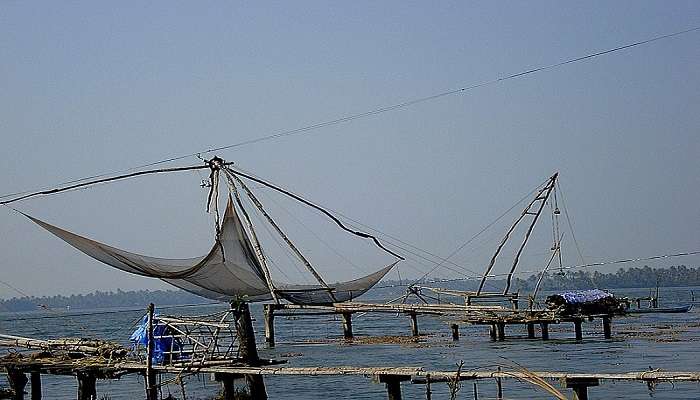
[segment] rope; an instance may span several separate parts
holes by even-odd
[[[335,222],[342,229],[352,234],[363,238],[370,239],[381,249],[401,260],[405,260],[404,257],[387,248],[374,236],[370,234],[352,229],[343,224],[340,220],[327,210],[291,192],[261,179],[240,171],[234,170],[227,166],[223,166],[224,169],[234,175],[238,175],[263,185],[288,196],[300,202],[321,212]]]
[[[208,163],[207,165],[158,169],[148,170],[131,173],[108,178],[99,179],[63,187],[29,193],[12,199],[0,202],[0,205],[5,205],[37,196],[51,195],[82,187],[84,187],[101,183],[110,182],[140,176],[151,174],[166,173],[212,168]],[[228,165],[225,162],[222,166]]]

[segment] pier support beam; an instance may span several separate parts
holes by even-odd
[[[612,337],[611,328],[611,317],[609,316],[603,316],[602,318],[603,330],[605,339],[609,339]]]
[[[379,381],[386,384],[388,400],[402,400],[401,383],[403,381],[410,380],[410,376],[396,375],[380,375]]]
[[[232,308],[236,317],[236,331],[239,342],[239,357],[247,364],[251,366],[259,365],[259,360],[255,341],[255,337],[249,307],[247,303],[233,301]],[[258,400],[267,400],[267,395],[264,380],[261,375],[251,374],[245,376],[251,399]]]
[[[534,323],[527,323],[527,333],[528,339],[534,339],[535,337],[535,328]]]
[[[93,400],[97,399],[96,390],[96,378],[94,374],[86,373],[82,372],[78,372],[76,376],[78,381],[77,398],[79,400]]]
[[[342,312],[343,326],[343,332],[345,340],[349,340],[353,339],[352,318],[352,313],[348,312],[344,312],[343,314]]]
[[[243,377],[240,375],[219,373],[215,373],[214,377],[216,381],[221,383],[222,387],[221,398],[223,400],[235,400],[235,387],[234,382],[236,378]]]
[[[451,324],[451,328],[452,338],[453,341],[459,341],[459,325],[457,324]]]
[[[491,324],[489,328],[489,334],[492,341],[496,341],[497,339],[497,331],[496,326],[495,324]]]
[[[14,393],[12,399],[15,400],[24,400],[24,390],[28,380],[24,372],[19,371],[14,369],[6,368],[8,381],[10,388]]]
[[[264,312],[265,334],[265,339],[266,343],[269,348],[275,348],[275,343],[274,320],[275,305],[271,304],[264,304]]]
[[[599,385],[599,379],[566,379],[566,387],[573,389],[574,395],[574,400],[588,400],[588,387],[595,386]]]
[[[147,343],[146,369],[145,374],[145,388],[146,400],[157,400],[157,391],[156,380],[157,376],[152,367],[152,362],[154,354],[154,313],[155,307],[153,303],[150,303],[148,307],[148,320]],[[86,397],[81,397],[80,385],[81,379],[80,374],[78,375],[79,385],[78,399],[80,400],[84,399],[89,400],[91,399],[89,392]],[[94,377],[93,379],[93,392],[94,390]],[[89,384],[87,387],[89,391]]]
[[[582,320],[580,319],[576,319],[572,322],[574,322],[575,332],[575,336],[577,341],[581,341],[582,339]]]
[[[542,340],[549,340],[549,332],[548,327],[549,323],[545,322],[541,322],[540,324],[541,330],[541,336]]]
[[[505,323],[503,322],[499,322],[496,324],[497,328],[498,341],[504,341],[505,339]]]
[[[414,312],[410,312],[412,313],[409,313],[411,321],[411,326],[412,336],[417,337],[419,336],[419,331],[418,327],[417,314]]]
[[[31,400],[40,400],[42,397],[41,376],[39,371],[33,371],[30,373],[31,389]]]

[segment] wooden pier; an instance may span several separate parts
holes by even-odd
[[[492,340],[502,341],[506,339],[506,326],[526,326],[528,339],[536,339],[536,327],[539,327],[541,340],[550,340],[549,327],[556,324],[569,323],[573,325],[575,338],[579,341],[583,340],[583,322],[601,320],[604,338],[612,339],[612,321],[616,314],[562,315],[550,310],[540,310],[509,308],[497,305],[418,304],[382,304],[349,302],[323,306],[315,306],[288,304],[264,304],[265,341],[268,347],[275,347],[275,316],[308,316],[337,315],[341,317],[343,336],[347,341],[354,338],[352,316],[356,313],[386,313],[403,314],[409,317],[412,336],[416,337],[420,335],[418,315],[449,316],[460,322],[476,325],[485,325],[490,327],[489,333]],[[451,322],[450,329],[453,340],[459,340],[459,325]]]
[[[152,369],[155,374],[211,374],[221,384],[222,398],[233,399],[234,381],[246,377],[297,376],[363,376],[386,385],[387,399],[402,399],[401,382],[407,382],[413,384],[433,384],[460,381],[500,380],[511,379],[526,381],[534,376],[547,380],[563,382],[567,388],[571,388],[579,400],[587,399],[588,389],[599,385],[603,380],[620,381],[637,381],[647,383],[672,382],[700,382],[700,372],[641,371],[614,373],[574,373],[555,371],[528,371],[517,369],[450,371],[429,371],[419,367],[352,367],[348,366],[328,367],[299,367],[224,365],[210,365],[181,367],[153,365]],[[126,362],[110,363],[105,361],[101,363],[93,362],[88,366],[75,360],[19,361],[0,360],[0,367],[5,369],[11,387],[15,392],[13,399],[24,399],[24,391],[29,379],[25,376],[29,373],[31,380],[31,400],[41,399],[41,374],[47,374],[75,376],[78,381],[77,400],[87,400],[96,398],[95,383],[96,379],[115,379],[128,374],[146,374],[147,366],[142,363]],[[255,399],[267,399],[267,394],[259,392],[250,396]]]

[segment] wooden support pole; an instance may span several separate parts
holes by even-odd
[[[412,336],[417,337],[419,336],[419,331],[418,327],[417,314],[414,312],[410,312],[412,313],[409,313],[411,321],[411,326]]]
[[[549,340],[549,332],[548,327],[549,323],[545,322],[541,322],[540,324],[541,330],[541,336],[542,340]]]
[[[582,320],[577,318],[577,319],[574,320],[575,334],[575,336],[577,341],[581,341],[582,339]]]
[[[154,312],[155,308],[153,303],[150,303],[148,307],[148,320],[147,343],[147,356],[146,361],[145,382],[146,400],[157,400],[156,374],[152,367],[152,363],[154,351]],[[79,393],[79,400],[81,398]]]
[[[344,312],[343,314],[342,312],[343,326],[343,332],[345,340],[349,340],[353,339],[352,318],[352,313],[348,312]]]
[[[459,341],[459,325],[457,324],[451,324],[452,340],[455,341]]]
[[[236,378],[240,377],[240,375],[220,373],[215,373],[214,376],[216,381],[221,383],[222,389],[220,400],[235,400],[235,387],[234,382]]]
[[[599,385],[599,379],[566,379],[566,387],[572,389],[574,393],[573,400],[588,400],[588,387],[595,386]]]
[[[410,380],[410,376],[396,375],[382,375],[379,377],[379,381],[386,384],[386,388],[387,392],[388,400],[402,400],[401,385],[402,381]]]
[[[12,399],[15,400],[24,400],[24,390],[28,380],[24,372],[19,371],[14,369],[6,368],[8,382],[11,390],[14,392]]]
[[[529,339],[534,339],[535,337],[535,330],[534,323],[527,323],[527,334]]]
[[[498,400],[502,400],[503,398],[502,382],[502,378],[499,376],[500,377],[496,378],[497,390],[497,398]],[[498,370],[499,374],[501,372],[501,368],[499,365]]]
[[[275,346],[274,316],[275,309],[275,305],[271,304],[264,304],[265,338],[266,343],[269,348],[274,348]]]
[[[499,341],[504,341],[505,339],[505,323],[503,322],[498,322],[497,325],[498,342]]]
[[[39,400],[42,398],[41,375],[39,371],[33,371],[30,373],[31,389],[31,400]]]
[[[259,359],[257,351],[252,321],[248,304],[244,302],[232,303],[232,308],[236,317],[236,328],[239,344],[239,356],[244,362],[250,366],[255,366],[259,364]],[[267,400],[267,395],[264,380],[262,376],[258,374],[247,374],[245,377],[251,399],[258,400]]]
[[[496,341],[497,339],[497,333],[496,326],[495,324],[491,324],[489,330],[489,334],[492,341]]]
[[[97,400],[96,389],[96,379],[95,375],[90,373],[78,372],[76,375],[78,381],[77,396],[77,400]]]
[[[430,400],[432,399],[431,382],[430,378],[430,374],[426,374],[426,400]]]
[[[610,316],[603,316],[602,319],[604,335],[605,339],[609,339],[612,337],[611,330],[611,320]]]

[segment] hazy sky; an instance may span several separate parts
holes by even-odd
[[[0,149],[2,194],[50,186],[70,179],[133,167],[142,163],[251,139],[497,78],[504,75],[700,25],[700,1],[537,2],[91,2],[4,2],[0,3]],[[429,251],[446,256],[548,176],[558,170],[577,238],[588,261],[647,256],[700,248],[700,32],[696,32],[387,113],[294,136],[223,151],[217,154],[311,199]],[[188,173],[135,180],[16,203],[16,207],[54,224],[128,250],[164,257],[185,257],[205,254],[212,241],[212,217],[204,212],[205,191],[198,186],[203,175]],[[95,262],[8,209],[0,208],[0,279],[31,295],[162,287],[158,281],[132,276]],[[280,198],[264,194],[281,221],[296,225],[275,202],[318,233],[316,237],[299,228],[296,237],[329,280],[349,279],[391,260],[370,246],[338,232],[323,219]],[[502,223],[479,245],[455,255],[454,261],[480,272],[505,227]],[[529,250],[528,268],[546,255],[545,239]],[[399,270],[406,278],[428,267],[410,262]],[[321,249],[318,238],[323,236],[345,259]],[[698,257],[658,263],[699,265]],[[281,255],[275,268],[294,270]],[[0,285],[0,298],[18,294]],[[566,254],[568,263],[578,262],[571,249]],[[197,164],[193,156],[177,165]],[[446,269],[433,275],[454,276]],[[347,268],[350,259],[359,268]]]

